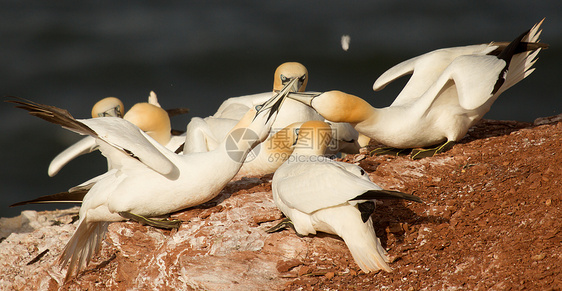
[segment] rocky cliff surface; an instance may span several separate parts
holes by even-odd
[[[385,201],[379,204],[373,218],[376,232],[392,259],[393,272],[364,273],[358,268],[342,240],[337,237],[323,234],[299,239],[291,229],[269,235],[264,231],[283,217],[272,202],[270,184],[271,176],[246,178],[230,183],[217,198],[206,204],[174,214],[183,224],[178,231],[165,231],[130,222],[112,223],[99,253],[90,264],[86,271],[67,283],[63,282],[65,270],[57,266],[58,256],[77,226],[73,222],[79,208],[46,212],[25,211],[18,217],[0,219],[0,285],[1,290],[151,289],[156,290],[275,290],[382,289],[395,290],[490,289],[495,290],[512,289],[559,290],[562,286],[562,229],[561,216],[562,115],[537,120],[534,124],[509,121],[484,120],[470,130],[468,135],[450,151],[435,157],[414,161],[404,157],[370,157],[364,154],[346,157],[345,161],[360,164],[381,187],[415,194],[426,201],[425,205],[407,202]]]

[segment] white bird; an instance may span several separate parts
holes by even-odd
[[[293,151],[299,129],[303,122],[296,122],[282,129],[271,135],[263,142],[255,147],[247,156],[236,177],[257,176],[262,176],[267,174],[274,173],[277,168],[287,160]]]
[[[191,119],[186,131],[186,142],[184,146],[184,153],[204,152],[215,149],[218,144],[223,141],[226,135],[241,118],[247,110],[265,101],[281,89],[289,80],[298,79],[296,92],[304,92],[308,81],[308,71],[302,64],[294,62],[288,62],[279,66],[274,73],[274,84],[272,92],[230,98],[223,102],[215,114],[205,118],[195,117]],[[287,99],[280,111],[267,141],[261,144],[254,151],[256,155],[248,155],[244,164],[240,171],[238,176],[251,175],[262,175],[271,173],[290,156],[293,146],[281,148],[274,146],[283,143],[287,143],[285,133],[290,132],[307,120],[325,120],[315,110],[295,100]],[[334,133],[334,140],[330,147],[330,153],[344,152],[349,153],[357,153],[362,145],[359,142],[359,135],[355,129],[346,123],[331,123]],[[281,134],[276,135],[280,130]]]
[[[172,135],[170,116],[186,113],[187,109],[181,108],[167,111],[161,108],[155,93],[151,90],[148,103],[137,103],[124,115],[124,106],[121,100],[115,97],[106,97],[97,102],[92,108],[92,118],[103,117],[121,117],[133,123],[153,138],[170,149],[175,151],[185,142],[185,135]],[[48,175],[51,177],[55,176],[63,167],[78,156],[92,152],[97,149],[95,138],[87,136],[70,146],[55,157],[51,162],[48,169]]]
[[[288,62],[280,65],[275,71],[273,81],[273,90],[269,92],[261,93],[229,98],[221,104],[214,115],[205,118],[195,117],[189,122],[186,134],[188,136],[184,150],[187,152],[197,152],[210,150],[223,140],[234,124],[238,122],[250,108],[254,108],[255,106],[264,102],[281,90],[286,83],[294,79],[298,79],[297,88],[295,91],[304,92],[308,82],[308,71],[302,64],[295,62]],[[302,122],[310,120],[324,120],[315,110],[296,101],[288,99],[284,103],[272,128],[271,135],[280,130],[296,122]]]
[[[495,43],[440,49],[400,63],[381,75],[374,85],[374,90],[379,90],[394,79],[413,72],[413,76],[391,106],[379,109],[373,107],[358,97],[336,91],[327,92],[317,96],[313,94],[292,94],[291,97],[311,106],[324,117],[330,121],[351,123],[358,132],[388,146],[399,149],[426,147],[444,143],[434,148],[412,151],[412,158],[420,158],[433,155],[449,149],[467,133],[468,129],[483,117],[500,94],[526,77],[533,72],[538,53],[548,45],[539,42],[541,21],[510,43]]]
[[[357,264],[366,273],[382,269],[386,271],[392,270],[388,265],[389,260],[374,231],[371,215],[374,210],[374,199],[406,199],[422,203],[421,199],[413,195],[395,191],[384,190],[370,180],[365,171],[356,165],[335,161],[322,156],[329,142],[330,128],[326,123],[319,121],[310,121],[303,124],[300,129],[295,148],[290,158],[278,168],[273,177],[272,184],[273,199],[278,208],[284,213],[287,218],[268,232],[276,231],[286,226],[292,226],[297,234],[302,235],[315,234],[319,231],[338,235],[344,240]],[[301,135],[306,132],[306,136]]]
[[[287,84],[283,90],[262,105],[248,111],[245,117],[241,119],[236,128],[245,128],[248,133],[243,140],[231,135],[212,152],[179,155],[169,150],[132,124],[124,119],[113,117],[75,120],[67,111],[54,107],[26,101],[10,100],[31,114],[62,126],[70,130],[95,137],[101,151],[111,164],[111,169],[100,177],[92,179],[93,183],[79,185],[80,189],[88,191],[84,198],[80,212],[79,226],[66,246],[60,259],[61,266],[69,265],[66,280],[78,273],[86,267],[91,258],[99,249],[110,222],[131,219],[157,227],[172,228],[179,227],[179,221],[163,221],[149,218],[171,213],[206,202],[215,197],[239,170],[246,155],[253,147],[267,137],[281,105],[287,93],[296,84],[296,79]],[[227,143],[231,148],[227,149]]]
[[[280,65],[274,72],[273,85],[273,90],[269,92],[261,93],[229,98],[222,103],[212,117],[217,118],[224,118],[238,120],[251,108],[266,101],[283,88],[286,83],[295,78],[298,78],[297,92],[304,92],[308,83],[308,72],[305,66],[296,62],[287,62]],[[286,100],[283,107],[280,111],[277,119],[272,129],[279,130],[295,122],[302,122],[310,120],[324,120],[319,114],[310,108],[300,103],[293,100]]]
[[[284,84],[293,78],[299,78],[299,89],[296,91],[305,93],[308,82],[309,75],[305,66],[297,62],[287,62],[280,65],[276,70],[274,74],[274,79],[273,92],[269,92],[230,98],[224,101],[216,112],[212,117],[204,118],[209,123],[211,118],[222,118],[239,120],[247,110],[265,101],[282,88]],[[272,129],[271,135],[280,130],[294,123],[312,120],[325,120],[322,116],[308,106],[303,106],[303,104],[291,99],[287,99],[284,104]],[[367,144],[358,143],[358,134],[349,124],[329,122],[335,133],[333,147],[329,150],[336,152],[357,153],[359,148]],[[219,134],[217,140],[221,140],[221,135]]]

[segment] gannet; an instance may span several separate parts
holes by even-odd
[[[280,165],[287,160],[293,151],[299,128],[304,123],[300,122],[291,124],[281,130],[270,136],[263,142],[254,148],[252,152],[247,156],[236,177],[253,176],[261,176],[275,172]]]
[[[308,71],[302,64],[294,62],[288,62],[280,65],[274,72],[273,91],[230,98],[224,101],[213,115],[205,118],[197,117],[192,118],[186,130],[186,143],[183,150],[188,153],[197,152],[202,152],[214,149],[224,138],[232,128],[246,113],[251,108],[266,101],[282,89],[285,84],[290,80],[297,79],[297,88],[295,91],[303,92],[308,82]],[[271,135],[295,122],[303,122],[309,120],[322,118],[318,113],[309,107],[293,100],[286,100],[272,128]]]
[[[547,44],[539,43],[541,21],[508,44],[492,42],[488,44],[474,45],[436,50],[403,62],[391,68],[378,78],[373,88],[378,91],[395,79],[413,72],[413,75],[391,106],[379,109],[371,107],[364,99],[338,91],[331,91],[315,96],[315,94],[291,94],[290,97],[309,105],[328,120],[336,122],[349,122],[360,133],[390,147],[401,149],[427,147],[443,143],[435,148],[412,151],[412,159],[421,158],[445,151],[451,147],[467,133],[468,129],[483,117],[500,94],[526,77],[534,71],[533,65],[541,48],[546,48]]]
[[[239,121],[249,109],[264,102],[281,90],[286,83],[294,79],[298,79],[295,92],[304,92],[308,82],[308,71],[302,64],[295,62],[287,62],[280,65],[274,72],[273,85],[273,90],[269,92],[261,93],[229,98],[222,103],[213,115],[205,118],[197,117],[192,118],[188,126],[186,134],[190,138],[187,138],[184,148],[187,152],[195,152],[213,149],[215,145],[222,141],[233,125]],[[315,110],[294,100],[286,100],[272,128],[271,135],[280,130],[296,122],[304,122],[310,120],[324,120]]]
[[[371,217],[374,210],[374,199],[406,199],[422,203],[421,199],[413,195],[395,191],[384,190],[370,180],[368,175],[363,169],[356,165],[335,161],[322,156],[329,142],[330,128],[326,123],[319,121],[310,121],[304,123],[300,128],[296,146],[290,158],[278,168],[273,177],[272,184],[273,199],[278,208],[284,213],[287,218],[268,232],[276,231],[288,225],[293,227],[296,233],[303,236],[313,234],[319,231],[338,235],[344,240],[357,264],[366,273],[379,270],[391,271],[386,253],[375,234]]]
[[[261,176],[272,173],[285,161],[289,158],[293,150],[296,134],[303,122],[295,122],[269,136],[265,141],[257,146],[247,157],[237,176],[237,177],[252,176]],[[328,123],[331,127],[333,137],[328,148],[327,154],[334,155],[340,152],[349,153],[358,153],[361,148],[359,134],[348,123]],[[202,152],[213,150],[223,138],[213,138],[213,133],[199,131],[204,128],[210,130],[208,126],[199,126],[193,122],[204,122],[201,120],[193,118],[188,127],[186,138],[186,144],[184,148],[185,152]],[[208,119],[208,125],[212,125],[215,131],[226,131],[231,129],[236,120],[218,118]],[[196,132],[204,137],[194,138],[190,135]],[[192,126],[198,126],[198,130],[191,130]]]
[[[304,92],[308,81],[308,71],[302,64],[294,62],[288,62],[279,66],[274,73],[273,91],[264,93],[231,98],[224,101],[214,115],[205,118],[193,117],[187,127],[185,144],[183,148],[185,153],[203,152],[215,149],[218,144],[223,141],[226,135],[240,119],[247,110],[265,101],[281,89],[288,82],[294,79],[298,80],[296,92]],[[279,139],[287,137],[281,135],[294,129],[303,122],[310,120],[325,120],[315,110],[297,101],[287,99],[280,111],[267,141],[259,145],[260,148],[255,150],[257,156],[249,155],[239,173],[240,176],[247,175],[262,175],[271,173],[288,158],[292,151],[292,146],[281,149],[275,145],[289,141]],[[359,135],[353,127],[345,123],[330,123],[334,131],[334,139],[330,149],[330,153],[344,152],[349,153],[357,153],[362,145],[359,142]],[[264,148],[268,145],[273,145],[269,148]],[[276,135],[280,130],[281,134]]]
[[[305,93],[309,77],[308,71],[305,66],[297,62],[287,62],[280,65],[276,70],[274,74],[273,92],[269,92],[230,98],[223,102],[213,116],[205,119],[208,123],[211,118],[221,118],[239,120],[248,109],[265,101],[282,88],[284,84],[293,78],[299,78],[299,89],[295,91]],[[305,122],[311,120],[326,120],[313,109],[291,99],[287,99],[284,104],[272,129],[271,135],[278,131],[296,122]],[[359,147],[367,145],[358,143],[357,138],[358,134],[352,127],[347,124],[337,124],[333,122],[329,122],[336,134],[334,137],[334,143],[335,149],[330,149],[333,151],[342,151],[348,153],[357,153]],[[209,137],[209,130],[205,129],[206,134],[205,137]]]
[[[286,83],[295,78],[299,79],[296,92],[304,92],[308,83],[308,72],[305,66],[297,62],[287,62],[282,64],[275,70],[273,78],[273,90],[269,92],[248,95],[229,98],[222,103],[212,117],[217,118],[224,118],[238,120],[251,108],[262,103],[281,90]],[[310,108],[292,100],[286,100],[272,129],[275,131],[283,128],[295,122],[302,122],[310,120],[324,120],[319,114]]]
[[[85,268],[93,255],[99,250],[109,223],[131,219],[157,227],[178,228],[180,221],[155,220],[150,218],[174,212],[206,202],[215,197],[239,170],[248,152],[256,145],[267,137],[287,92],[293,89],[297,79],[288,82],[284,89],[263,104],[249,110],[245,117],[237,124],[236,129],[245,129],[245,134],[241,136],[231,135],[214,150],[209,152],[179,155],[163,146],[127,120],[115,117],[84,119],[76,120],[65,110],[28,101],[10,100],[31,114],[81,134],[85,134],[95,137],[100,150],[111,164],[111,170],[103,174],[101,178],[93,178],[94,184],[83,184],[79,187],[88,190],[80,209],[80,218],[78,228],[66,246],[60,258],[60,262],[63,267],[68,264],[67,280]],[[226,147],[226,144],[235,145],[235,149]]]
[[[177,150],[184,142],[185,136],[180,134],[176,135],[172,135],[170,117],[174,115],[186,113],[188,110],[184,108],[165,110],[161,108],[155,93],[151,91],[148,99],[148,103],[144,102],[135,104],[127,113],[124,113],[125,108],[121,100],[115,97],[107,97],[102,99],[94,104],[91,114],[92,118],[103,117],[121,117],[131,122],[143,130],[153,138],[170,149]],[[63,167],[78,156],[92,152],[97,149],[95,138],[87,136],[67,148],[57,155],[51,162],[48,169],[48,175],[51,177],[55,176]]]

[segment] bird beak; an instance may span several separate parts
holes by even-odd
[[[299,89],[297,87],[299,79],[298,78],[294,78],[285,85],[282,90],[281,90],[275,95],[264,103],[257,109],[256,116],[262,112],[270,109],[267,120],[269,120],[273,114],[277,112],[281,106],[285,98],[289,93],[294,92]]]
[[[321,92],[290,92],[287,96],[287,97],[300,102],[311,107],[312,107],[312,100],[316,97],[322,94]]]
[[[98,116],[101,117],[118,117],[123,118],[123,113],[120,105],[115,106],[101,113],[98,113]]]

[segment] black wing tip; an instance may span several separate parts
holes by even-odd
[[[373,201],[369,201],[361,203],[358,204],[358,208],[360,212],[363,223],[366,223],[375,210],[375,205]]]
[[[90,188],[77,188],[77,190],[74,190],[76,187],[66,192],[61,192],[54,194],[46,195],[30,200],[18,202],[11,205],[8,207],[13,207],[26,205],[31,204],[55,204],[59,203],[64,204],[81,204],[84,197]]]
[[[21,97],[9,95],[6,95],[3,97],[11,99],[4,100],[4,102],[22,105],[25,106],[33,105],[36,106],[40,106],[43,104],[40,104],[31,100]]]
[[[28,201],[22,201],[24,202],[20,202],[9,205],[10,209],[12,207],[22,206],[28,204]]]
[[[174,117],[174,116],[186,114],[190,112],[190,110],[189,108],[181,107],[179,108],[166,109],[167,114],[168,112],[169,117]]]
[[[27,201],[24,201],[16,203],[13,204],[8,207],[12,208],[10,207],[15,207],[33,204],[74,204],[78,205],[82,204],[82,201],[40,201],[31,200]]]
[[[16,107],[28,111],[29,115],[35,116],[47,121],[58,125],[81,134],[90,135],[97,138],[97,133],[85,124],[77,120],[65,109],[59,108],[54,106],[38,103],[24,98],[11,96],[6,96],[14,99],[4,101],[6,102],[16,104]]]
[[[425,204],[425,203],[422,199],[415,195],[393,190],[370,190],[356,197],[351,200],[370,200],[374,199],[376,200],[389,199],[402,199],[420,203]]]
[[[512,41],[499,53],[497,57],[500,59],[503,59],[507,63],[506,67],[508,67],[511,59],[518,51],[518,48],[522,42],[523,38],[530,33],[530,30],[527,30]]]

